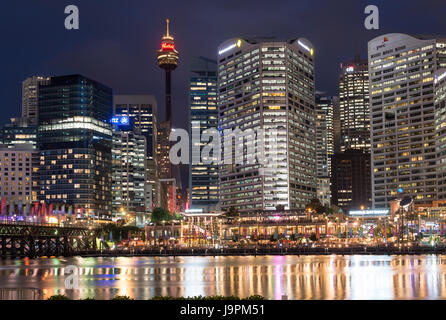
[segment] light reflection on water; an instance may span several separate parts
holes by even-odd
[[[98,299],[110,299],[117,295],[128,295],[138,299],[148,299],[155,296],[164,295],[176,296],[217,295],[246,297],[255,294],[263,295],[268,299],[281,299],[284,294],[290,299],[446,299],[446,256],[427,255],[423,256],[331,256],[271,256],[249,257],[171,257],[63,258],[27,260],[0,260],[0,288],[42,288],[46,297],[56,294],[66,294],[75,299],[90,297]],[[65,290],[65,268],[69,265],[79,266],[79,290]]]

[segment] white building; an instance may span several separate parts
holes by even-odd
[[[437,162],[437,188],[438,200],[442,201],[446,200],[446,69],[439,69],[436,73],[434,78],[435,106],[435,124],[436,140]]]
[[[231,154],[224,148],[225,142],[232,141],[233,137],[224,132],[239,129],[245,134],[242,156],[232,153],[232,163],[223,163],[220,168],[220,198],[222,211],[235,206],[239,211],[267,210],[282,206],[286,209],[303,209],[310,200],[316,197],[316,158],[314,52],[313,45],[304,38],[282,41],[271,39],[240,39],[234,38],[224,42],[218,47],[219,115],[219,128],[222,140],[223,159],[228,160],[226,156]],[[256,153],[251,152],[259,129],[263,130],[265,148],[261,150],[256,144]],[[254,156],[260,153],[266,161],[255,161]]]
[[[437,39],[393,33],[377,37],[368,42],[369,75],[370,79],[371,144],[372,190],[374,206],[378,208],[389,207],[391,201],[400,193],[413,196],[415,204],[428,204],[437,198],[436,154],[434,92],[434,74],[437,70],[446,66],[446,39]]]
[[[0,147],[0,197],[5,200],[5,204],[10,207],[10,210],[16,206],[31,204],[32,202],[37,200],[37,196],[33,187],[33,177],[37,166],[36,163],[36,152],[31,144],[20,144],[12,148],[4,147]]]

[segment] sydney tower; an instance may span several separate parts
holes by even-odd
[[[158,144],[158,154],[159,176],[160,180],[172,180],[172,166],[169,158],[170,146],[169,138],[172,128],[171,117],[172,113],[171,98],[171,74],[173,70],[175,70],[178,64],[179,52],[175,49],[174,38],[169,33],[169,19],[166,19],[167,27],[166,33],[162,38],[161,45],[161,49],[157,51],[157,58],[159,67],[165,70],[165,105],[166,119],[160,123],[160,128]],[[174,190],[165,190],[166,186],[160,190],[162,194],[161,205],[166,208],[167,206],[173,211],[176,209],[172,199],[175,197],[175,182],[174,185],[167,188]],[[167,191],[167,198],[165,198],[166,192]]]

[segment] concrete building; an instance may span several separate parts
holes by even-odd
[[[194,129],[199,130],[201,135],[205,130],[211,129],[218,130],[217,89],[217,62],[203,57],[199,57],[194,59],[191,65],[191,69],[189,98],[189,113],[190,127],[189,129],[190,137],[193,137],[192,132]],[[215,211],[218,209],[219,199],[219,185],[217,155],[213,155],[214,163],[206,164],[201,160],[201,152],[207,144],[205,141],[195,142],[200,145],[194,146],[190,140],[191,146],[189,172],[190,208],[197,209],[202,209],[206,212]],[[193,154],[197,154],[198,162],[193,161]]]
[[[32,144],[19,144],[12,147],[0,146],[0,196],[5,204],[9,208],[6,212],[10,213],[15,212],[16,208],[27,205],[31,206],[33,202],[37,200],[37,196],[35,186],[35,175],[37,171],[37,153]]]
[[[446,38],[442,39],[393,33],[380,36],[369,41],[368,49],[370,84],[371,142],[373,203],[376,208],[389,207],[390,202],[397,196],[399,190],[404,195],[413,197],[415,205],[428,204],[437,199],[437,176],[435,124],[434,89],[434,73],[439,69],[446,67]]]
[[[220,193],[221,209],[226,210],[233,206],[243,212],[266,209],[271,210],[283,206],[287,209],[304,209],[306,204],[316,196],[316,137],[315,114],[314,53],[313,45],[307,40],[302,38],[289,40],[267,39],[245,39],[233,38],[222,43],[218,48],[218,66],[219,96],[218,100],[219,123],[224,161],[220,168]],[[225,145],[231,145],[235,135],[238,142],[242,138],[247,144],[236,142],[237,147],[243,148],[242,155],[225,150]],[[264,161],[255,161],[260,154]],[[235,130],[241,130],[240,135]],[[258,143],[264,143],[264,147]]]
[[[28,118],[31,125],[37,125],[38,121],[38,108],[39,88],[39,84],[48,82],[49,78],[48,77],[34,76],[26,79],[22,82],[22,118]]]

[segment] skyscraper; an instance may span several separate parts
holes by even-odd
[[[370,83],[371,141],[372,174],[373,200],[375,207],[388,207],[391,201],[400,193],[406,196],[412,196],[416,204],[428,204],[437,199],[436,145],[435,130],[434,86],[434,74],[436,70],[446,67],[446,38],[441,39],[393,33],[377,37],[368,42],[368,48]]]
[[[217,92],[217,62],[203,57],[199,57],[194,59],[191,66],[191,71],[189,101],[190,137],[192,137],[192,130],[198,127],[201,132],[208,129],[218,129]],[[190,208],[201,208],[207,211],[217,210],[219,199],[218,188],[219,184],[218,177],[218,163],[206,164],[200,159],[199,163],[194,163],[190,162],[189,171],[190,187]],[[206,143],[200,141],[198,147],[194,148],[191,140],[191,150],[190,155],[192,160],[192,153],[197,152],[200,154]],[[218,159],[216,154],[214,160]]]
[[[446,200],[446,68],[442,68],[437,71],[434,78],[434,88],[435,124],[436,139],[437,163],[437,193],[438,195],[437,200],[443,201]]]
[[[147,195],[147,191],[152,191],[146,188],[147,175],[146,166],[147,166],[146,155],[147,151],[146,136],[140,134],[138,129],[135,129],[133,120],[127,116],[112,117],[114,121],[113,131],[112,166],[112,208],[113,216],[117,218],[125,218],[120,215],[124,214],[129,222],[134,225],[141,227],[148,221],[148,215],[151,211],[151,194]]]
[[[23,81],[22,86],[22,118],[29,118],[29,124],[33,125],[37,125],[38,119],[38,105],[39,85],[48,81],[50,79],[46,77],[35,76],[27,78]]]
[[[165,208],[169,208],[173,211],[176,206],[175,203],[175,193],[176,183],[172,183],[172,167],[169,156],[170,148],[169,136],[172,129],[172,121],[171,116],[172,112],[171,99],[171,72],[176,69],[178,63],[179,53],[175,48],[174,39],[169,33],[169,19],[166,19],[167,27],[166,35],[162,36],[161,49],[157,51],[158,66],[165,71],[165,104],[166,120],[160,123],[160,127],[157,144],[158,163],[160,183],[159,205]]]
[[[371,186],[370,182],[371,178],[370,165],[370,154],[363,150],[352,149],[348,149],[341,153],[336,153],[333,158],[332,165],[331,188],[332,203],[344,210],[345,213],[352,209],[365,209],[371,207]]]
[[[222,136],[222,151],[228,143],[232,144],[233,135],[240,136],[235,130],[243,131],[246,143],[243,147],[243,154],[237,156],[233,154],[228,163],[223,163],[220,168],[220,197],[222,210],[234,207],[243,212],[255,210],[268,210],[283,206],[287,209],[303,209],[310,200],[316,197],[316,167],[315,94],[313,45],[307,40],[302,38],[282,41],[275,39],[235,39],[226,40],[218,47],[219,113],[219,129]],[[255,161],[251,152],[255,136],[251,132],[263,130],[264,148],[262,155],[265,161]],[[225,149],[225,159],[228,154]]]
[[[40,85],[39,94],[39,124],[37,138],[37,143],[39,151],[39,189],[38,200],[57,205],[67,205],[77,209],[77,214],[106,218],[111,216],[111,178],[112,158],[111,154],[112,140],[112,130],[108,122],[112,115],[112,90],[104,85],[80,75],[63,76],[51,77],[48,82]]]
[[[321,203],[329,206],[331,201],[330,188],[331,165],[332,157],[334,153],[334,141],[333,118],[333,100],[331,96],[327,96],[320,92],[316,92],[315,116],[316,122],[316,160],[317,182],[317,196]]]
[[[337,96],[333,96],[332,98],[333,112],[333,137],[334,153],[338,153],[341,152],[341,129],[340,116],[339,97]]]
[[[158,175],[157,168],[157,158],[156,149],[158,128],[157,127],[157,103],[155,97],[152,95],[116,95],[113,97],[114,101],[114,115],[118,117],[127,116],[132,119],[135,130],[146,137],[147,148],[146,159],[146,192],[148,205],[147,210],[151,211],[154,206],[154,199],[156,199],[156,189]]]
[[[352,149],[358,149],[370,151],[370,123],[369,100],[369,81],[367,60],[362,60],[359,56],[355,56],[355,60],[341,63],[341,73],[339,83],[339,102],[340,114],[341,136],[341,150]]]
[[[331,173],[331,157],[334,153],[333,109],[332,96],[326,96],[317,92],[316,95],[316,111],[315,109],[316,117],[316,136],[317,170],[317,177],[329,177]]]

